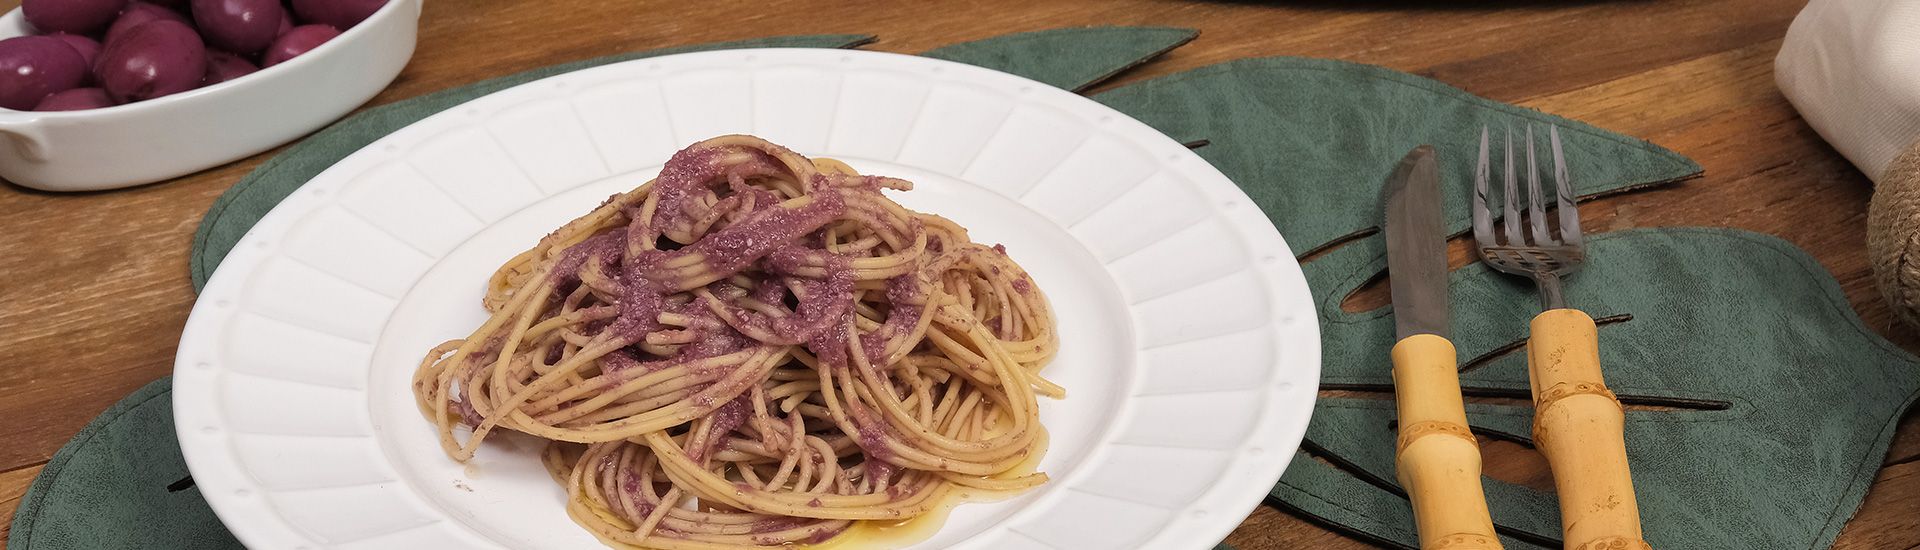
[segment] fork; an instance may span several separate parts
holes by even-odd
[[[1579,270],[1587,259],[1558,127],[1548,127],[1558,223],[1557,232],[1550,226],[1535,158],[1533,128],[1528,124],[1525,135],[1526,215],[1520,213],[1521,190],[1516,176],[1513,131],[1507,129],[1505,143],[1503,215],[1497,232],[1489,205],[1489,130],[1483,126],[1475,182],[1472,223],[1479,258],[1501,272],[1532,278],[1540,292],[1543,312],[1531,320],[1527,354],[1531,395],[1535,406],[1533,437],[1537,448],[1548,461],[1559,497],[1565,546],[1568,550],[1605,549],[1651,549],[1644,540],[1624,444],[1624,408],[1604,383],[1600,368],[1595,321],[1584,312],[1567,307],[1561,280]]]

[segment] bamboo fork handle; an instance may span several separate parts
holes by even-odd
[[[1460,388],[1455,348],[1446,338],[1429,334],[1418,334],[1399,341],[1391,351],[1399,425],[1396,455],[1397,476],[1412,503],[1422,550],[1500,550],[1486,505],[1481,480],[1481,458],[1475,437],[1468,431]]]
[[[1624,417],[1622,405],[1604,383],[1599,365],[1596,324],[1586,313],[1573,309],[1552,309],[1533,318],[1528,349],[1529,372],[1535,406],[1534,435],[1536,446],[1549,463],[1559,496],[1565,545],[1568,550],[1609,549],[1651,549],[1644,540],[1624,443]]]

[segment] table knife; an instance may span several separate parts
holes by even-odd
[[[1432,146],[1422,145],[1409,152],[1391,173],[1382,194],[1385,207],[1384,231],[1388,250],[1388,275],[1398,341],[1390,351],[1398,418],[1396,458],[1397,478],[1410,497],[1422,549],[1481,550],[1501,548],[1486,506],[1481,477],[1481,458],[1477,441],[1468,429],[1459,382],[1456,351],[1449,339],[1448,267],[1443,206],[1436,158]]]

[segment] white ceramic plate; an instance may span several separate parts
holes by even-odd
[[[976,241],[1004,243],[1047,293],[1059,317],[1062,350],[1045,373],[1068,389],[1069,398],[1040,404],[1052,441],[1040,468],[1054,477],[1046,486],[1011,500],[961,506],[922,548],[1210,548],[1243,519],[1279,477],[1304,433],[1316,391],[1320,354],[1316,319],[1301,270],[1277,231],[1239,189],[1201,158],[1140,122],[1079,96],[1005,73],[919,57],[855,51],[794,49],[695,53],[621,63],[541,80],[472,101],[398,131],[341,161],[277,206],[239,244],[210,279],[186,326],[177,357],[174,400],[180,444],[200,490],[239,539],[253,548],[600,548],[563,513],[563,491],[538,467],[536,440],[497,437],[464,467],[445,458],[409,395],[409,376],[430,346],[468,333],[485,318],[478,299],[492,269],[568,219],[651,178],[672,152],[694,141],[727,133],[753,133],[808,155],[840,158],[861,171],[914,180],[917,190],[891,194],[909,208],[945,215],[970,228]]]

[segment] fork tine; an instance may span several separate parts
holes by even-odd
[[[1527,243],[1521,230],[1518,206],[1518,186],[1514,164],[1514,158],[1511,127],[1507,127],[1506,131],[1505,146],[1504,198],[1503,221],[1507,246],[1523,246]]]
[[[1560,231],[1562,240],[1568,245],[1579,246],[1584,242],[1579,221],[1579,216],[1560,138],[1556,126],[1550,126],[1550,141],[1554,165],[1554,175],[1557,192],[1557,201],[1560,219]]]
[[[1544,210],[1541,183],[1535,159],[1534,135],[1531,122],[1526,129],[1527,182],[1528,188],[1528,215],[1533,237],[1533,245],[1547,245],[1555,242],[1549,232]]]
[[[1489,154],[1489,128],[1483,125],[1479,153],[1474,182],[1475,186],[1472,205],[1472,225],[1476,245],[1483,248],[1497,244],[1494,238],[1490,212],[1488,202],[1490,171]]]

